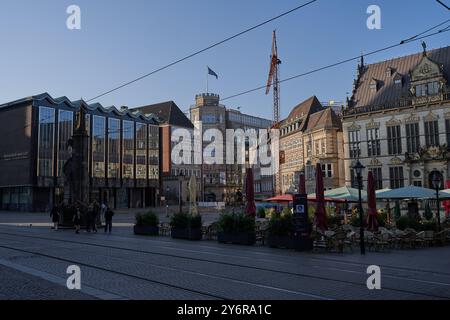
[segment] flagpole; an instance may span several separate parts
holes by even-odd
[[[207,66],[206,80],[207,88],[206,92],[208,95],[209,89],[209,71]]]

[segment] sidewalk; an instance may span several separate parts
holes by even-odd
[[[158,215],[161,222],[169,222],[172,215],[179,212],[179,206],[169,206],[168,210],[166,207],[148,208],[117,209],[113,220],[114,225],[119,226],[133,226],[135,221],[135,215],[139,213],[143,213],[151,211]],[[37,227],[49,227],[52,225],[49,213],[14,212],[12,211],[0,211],[0,224],[3,225],[29,226],[31,225]],[[203,218],[203,222],[209,223],[219,220],[220,212],[209,208],[205,209],[201,208],[199,211]],[[187,213],[189,209],[185,207],[183,211]]]

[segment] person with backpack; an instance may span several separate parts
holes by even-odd
[[[109,208],[107,208],[105,215],[105,233],[108,232],[108,228],[109,229],[109,233],[113,232],[112,231],[112,219],[114,215],[114,212]]]

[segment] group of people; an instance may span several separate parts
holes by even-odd
[[[97,223],[103,218],[105,227],[103,231],[111,233],[112,231],[112,221],[114,213],[104,202],[100,205],[97,201],[93,201],[88,207],[79,201],[72,206],[56,205],[52,208],[50,214],[53,224],[53,229],[56,231],[61,220],[61,216],[66,209],[72,215],[72,219],[75,229],[75,231],[78,235],[80,232],[82,221],[84,221],[86,225],[86,231],[90,233],[92,228],[92,232],[97,233]]]

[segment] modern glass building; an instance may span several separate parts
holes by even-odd
[[[104,201],[114,208],[131,208],[156,206],[159,198],[159,130],[157,118],[151,114],[145,115],[138,111],[134,111],[124,107],[118,109],[114,107],[105,108],[99,104],[88,105],[83,101],[71,101],[65,97],[55,99],[46,93],[0,105],[0,181],[0,209],[7,210],[43,211],[49,209],[53,204],[62,202],[68,196],[64,189],[64,165],[71,156],[71,149],[68,143],[73,134],[76,115],[82,105],[87,112],[85,121],[89,137],[88,160],[90,183],[90,200]]]

